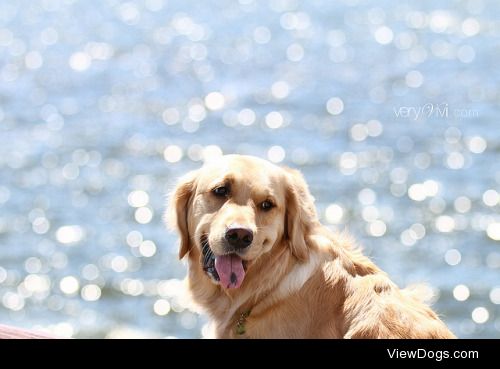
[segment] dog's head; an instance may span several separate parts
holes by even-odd
[[[304,180],[298,171],[278,167],[264,160],[248,156],[226,155],[215,163],[207,164],[200,169],[189,173],[181,179],[170,199],[170,224],[177,229],[181,237],[179,257],[183,258],[188,252],[191,258],[199,258],[199,265],[212,280],[225,288],[238,288],[243,283],[246,273],[250,273],[252,264],[259,258],[265,258],[267,253],[278,244],[285,242],[291,253],[301,261],[308,259],[307,232],[313,222],[317,219],[312,198]]]

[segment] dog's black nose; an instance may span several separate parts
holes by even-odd
[[[236,250],[243,249],[247,247],[252,243],[253,237],[253,233],[250,229],[239,226],[233,226],[227,229],[225,234],[225,238],[229,244],[229,245],[233,246]]]

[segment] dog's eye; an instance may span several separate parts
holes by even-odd
[[[220,186],[212,190],[213,194],[218,197],[225,197],[229,194],[229,190],[228,187],[224,186]]]
[[[271,201],[267,200],[265,201],[264,201],[260,204],[260,208],[265,211],[269,211],[270,209],[274,207],[274,205]]]

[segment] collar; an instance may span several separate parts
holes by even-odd
[[[251,310],[252,309],[247,309],[242,312],[239,318],[236,323],[236,334],[239,335],[243,335],[246,331],[246,321],[249,316],[250,316]]]

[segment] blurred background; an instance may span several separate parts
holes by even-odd
[[[261,0],[170,1],[164,0],[114,1],[26,0],[0,2],[0,322],[75,337],[201,337],[207,320],[189,308],[182,283],[187,267],[177,260],[177,237],[165,229],[162,220],[166,194],[179,176],[224,153],[252,154],[301,169],[308,181],[323,222],[333,228],[350,230],[369,254],[399,285],[426,281],[435,294],[434,307],[459,338],[500,338],[500,138],[498,126],[500,76],[498,65],[500,58],[500,4],[492,0],[419,1],[349,0],[335,1]]]

